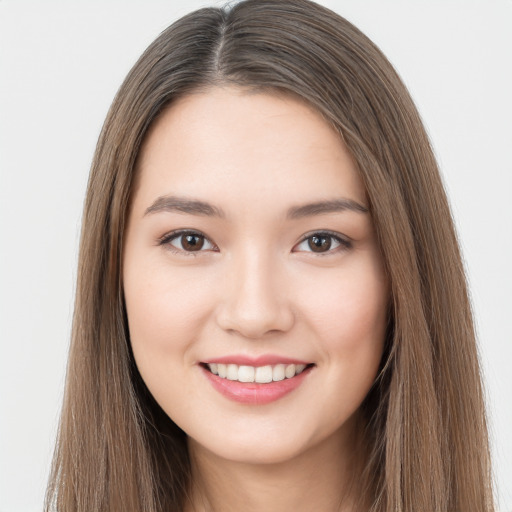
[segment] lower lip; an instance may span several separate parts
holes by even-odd
[[[218,376],[203,367],[202,369],[212,386],[225,397],[233,401],[245,404],[262,405],[277,401],[290,393],[299,387],[309,373],[312,367],[308,367],[302,373],[291,378],[262,384],[258,383],[245,383],[229,380]]]

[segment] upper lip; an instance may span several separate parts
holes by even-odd
[[[205,360],[201,363],[208,364],[214,363],[219,364],[235,364],[239,366],[243,365],[248,366],[258,367],[270,365],[285,364],[294,364],[298,365],[301,364],[306,365],[311,364],[310,362],[298,359],[282,356],[270,354],[254,357],[243,355],[229,355]]]

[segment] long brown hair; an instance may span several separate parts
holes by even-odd
[[[361,480],[372,512],[493,511],[488,444],[482,388],[471,313],[463,268],[448,204],[429,141],[410,96],[389,62],[372,42],[345,19],[309,0],[247,0],[225,9],[201,9],[177,21],[156,39],[133,67],[116,96],[99,139],[91,171],[83,217],[76,300],[64,403],[47,499],[47,510],[70,511],[181,511],[191,481],[185,435],[156,404],[140,378],[131,353],[121,278],[123,238],[138,153],[148,128],[163,109],[179,97],[215,85],[230,84],[300,97],[318,111],[340,134],[355,160],[365,185],[391,288],[390,325],[381,374],[361,407],[366,421],[367,458]]]

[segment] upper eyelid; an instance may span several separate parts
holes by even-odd
[[[170,240],[177,237],[181,235],[187,234],[198,235],[203,237],[212,243],[214,242],[205,234],[201,231],[196,229],[191,229],[183,228],[181,229],[173,230],[166,233],[162,236],[158,238],[158,241],[165,241]]]
[[[326,235],[336,239],[344,243],[351,243],[352,239],[349,237],[338,232],[327,230],[313,230],[303,235],[295,245],[301,243],[311,237],[315,235]]]
[[[183,235],[188,234],[197,235],[202,237],[206,240],[215,248],[217,248],[217,244],[209,237],[201,231],[196,229],[192,229],[182,228],[183,229],[173,230],[165,234],[157,239],[157,245],[163,245]],[[194,252],[192,251],[182,251],[188,254],[194,254]],[[204,251],[197,251],[195,254],[202,252],[206,252]],[[181,249],[176,248],[176,252]]]

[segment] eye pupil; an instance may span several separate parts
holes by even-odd
[[[182,246],[184,250],[189,251],[198,251],[203,247],[204,243],[204,237],[199,235],[193,234],[182,235]]]
[[[326,236],[312,235],[308,240],[308,244],[310,249],[314,252],[324,252],[329,250],[331,246],[331,236]]]

